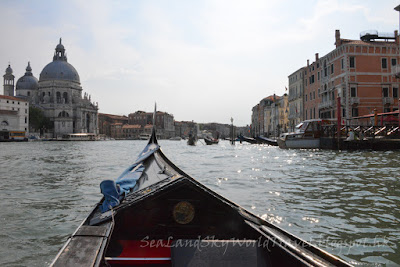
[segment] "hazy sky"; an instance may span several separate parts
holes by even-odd
[[[321,57],[334,49],[335,30],[340,29],[342,38],[358,39],[361,31],[372,29],[385,32],[392,32],[399,28],[399,14],[393,8],[400,3],[393,0],[305,0],[301,1],[283,0],[246,1],[192,0],[70,1],[30,1],[0,0],[0,69],[3,76],[10,61],[16,80],[24,74],[28,61],[30,61],[34,76],[38,78],[42,69],[52,61],[54,50],[61,36],[69,61],[79,73],[83,90],[91,95],[92,100],[99,103],[100,112],[124,115],[140,110],[151,112],[156,101],[159,110],[173,114],[175,119],[188,121],[230,123],[230,118],[234,117],[234,124],[240,126],[250,124],[251,110],[261,99],[274,93],[282,96],[288,84],[288,75],[305,65],[308,58],[312,62],[318,52]]]

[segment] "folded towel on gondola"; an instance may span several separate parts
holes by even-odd
[[[115,182],[111,180],[105,180],[100,184],[101,192],[104,196],[104,200],[101,206],[101,212],[105,212],[116,206],[118,206],[126,194],[137,189],[138,181],[142,175],[145,168],[143,162],[151,155],[160,148],[157,144],[152,143],[147,145],[137,159],[134,164],[129,167],[119,176]]]
[[[104,200],[101,206],[100,205],[101,212],[105,212],[118,205],[119,205],[124,196],[119,187],[113,180],[105,180],[100,183],[100,186],[101,192],[104,196]]]

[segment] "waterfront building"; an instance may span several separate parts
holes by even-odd
[[[0,140],[11,139],[13,133],[17,132],[25,137],[27,137],[29,133],[29,127],[28,129],[29,121],[29,102],[23,99],[12,96],[4,95],[0,95]]]
[[[378,113],[394,111],[398,110],[399,86],[399,80],[393,74],[400,59],[399,54],[399,39],[398,32],[390,33],[380,33],[376,31],[361,32],[359,40],[342,39],[339,29],[335,31],[335,42],[336,48],[320,59],[317,54],[314,62],[310,64],[308,60],[304,72],[304,114],[303,119],[332,118],[337,118],[338,95],[341,99],[340,106],[340,113],[344,123],[350,123],[352,118],[370,114],[376,109]]]
[[[102,135],[113,138],[122,138],[122,125],[127,124],[128,124],[128,117],[123,115],[115,115],[111,114],[99,113],[98,116],[99,134]]]
[[[46,65],[41,72],[38,81],[32,74],[32,69],[29,62],[28,64],[25,75],[18,80],[16,87],[16,96],[26,99],[33,106],[42,110],[45,116],[51,121],[52,129],[45,129],[55,137],[70,133],[91,133],[98,134],[98,103],[91,103],[91,97],[86,93],[82,96],[83,90],[81,86],[79,74],[73,66],[68,63],[64,47],[60,40],[59,44],[56,46],[53,61]],[[8,95],[14,95],[14,86],[12,70],[9,64],[4,77],[4,93]]]
[[[270,108],[273,102],[277,99],[279,99],[280,98],[275,95],[271,96],[269,96],[262,99],[257,105],[252,108],[252,115],[251,119],[252,123],[251,128],[251,135],[254,136],[261,136],[266,135],[270,132],[269,125],[269,121],[265,121],[265,110],[271,109]]]
[[[303,103],[304,81],[304,77],[305,67],[303,67],[293,73],[288,77],[289,85],[289,95],[288,99],[289,103],[289,113],[288,117],[289,123],[289,131],[294,131],[295,126],[300,123],[303,119]]]
[[[288,96],[289,95],[285,94],[281,97],[276,97],[274,94],[274,100],[271,105],[271,109],[270,118],[271,122],[270,125],[270,129],[269,136],[273,135],[271,136],[277,137],[282,133],[284,133],[288,131],[288,126],[289,122],[288,117],[288,107],[289,109],[288,100]]]
[[[140,125],[136,124],[134,125],[128,124],[126,124],[122,126],[122,138],[127,139],[139,139],[140,135],[144,133],[145,132],[145,128]]]
[[[175,136],[175,132],[174,119],[173,115],[165,112],[157,111],[156,116],[157,133],[161,139],[168,139]],[[132,113],[128,115],[128,123],[132,125],[140,125],[143,129],[144,134],[146,125],[153,123],[153,112],[135,111],[137,112]]]

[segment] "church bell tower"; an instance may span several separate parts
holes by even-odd
[[[4,80],[3,85],[4,91],[4,95],[9,96],[14,96],[14,80],[15,76],[13,75],[13,71],[9,64],[6,70],[6,73],[7,74],[3,75]]]

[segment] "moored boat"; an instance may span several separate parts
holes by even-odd
[[[118,266],[122,265],[143,266],[351,266],[346,262],[262,219],[216,193],[188,175],[172,163],[161,150],[154,129],[149,142],[138,158],[116,181],[110,180],[103,181],[100,186],[104,196],[89,215],[72,235],[56,257],[51,266]]]
[[[252,144],[256,144],[257,142],[258,141],[254,138],[248,137],[242,135],[238,137],[240,138],[238,139],[242,142],[244,141],[249,143]]]
[[[277,140],[277,142],[280,148],[296,148],[313,149],[317,149],[321,147],[320,141],[322,125],[326,125],[333,124],[333,120],[315,119],[310,120],[306,120],[297,125],[294,132],[286,133],[282,134]]]
[[[257,136],[256,139],[259,144],[267,144],[273,146],[278,146],[277,140],[268,138],[266,137],[261,136]]]

